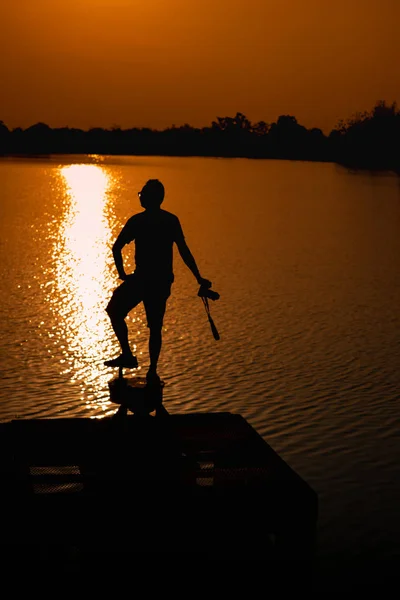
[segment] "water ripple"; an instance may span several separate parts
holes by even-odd
[[[157,159],[158,174],[169,185],[168,210],[179,213],[189,242],[205,274],[212,279],[222,298],[210,307],[222,339],[215,343],[193,278],[176,256],[176,278],[167,311],[159,374],[165,379],[164,401],[169,413],[228,411],[242,414],[268,443],[318,492],[320,503],[319,536],[320,553],[329,556],[344,549],[351,555],[359,555],[363,548],[379,548],[382,556],[392,553],[400,534],[398,507],[400,496],[400,419],[398,410],[400,391],[400,276],[398,266],[400,205],[395,187],[375,185],[330,171],[330,165],[312,165],[313,179],[324,188],[324,198],[301,194],[305,165],[236,161],[234,172],[230,162],[191,160],[181,169],[179,160]],[[153,174],[154,164],[146,158],[106,165],[54,165],[25,173],[21,165],[9,171],[8,197],[3,190],[1,238],[11,251],[1,246],[1,420],[71,416],[103,418],[114,413],[117,407],[109,402],[108,382],[114,374],[103,366],[103,359],[119,351],[103,307],[117,281],[111,253],[111,242],[134,207],[131,193]],[[144,371],[148,363],[147,330],[140,306],[129,319],[130,337]],[[251,198],[246,194],[249,180],[255,192]],[[37,192],[33,198],[28,191],[28,180]],[[280,188],[293,178],[298,185]],[[24,253],[20,252],[20,239],[24,239]],[[125,260],[133,262],[130,248]]]

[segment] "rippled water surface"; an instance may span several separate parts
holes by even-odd
[[[395,556],[400,532],[400,435],[399,431],[400,349],[400,179],[390,175],[353,174],[332,164],[189,158],[60,157],[47,160],[0,160],[1,360],[0,419],[75,416],[103,417],[116,411],[109,401],[108,382],[113,375],[102,362],[119,351],[104,308],[118,280],[111,253],[112,242],[129,216],[141,209],[136,194],[148,178],[161,178],[167,190],[163,208],[179,215],[188,242],[204,277],[211,279],[221,298],[210,307],[221,338],[214,342],[194,278],[175,253],[175,281],[166,314],[160,372],[167,385],[163,395],[169,412],[226,411],[241,413],[267,441],[320,495],[319,544],[321,554]],[[141,306],[129,316],[130,339],[144,372],[148,364],[147,329]],[[125,263],[134,269],[133,246],[124,248]]]

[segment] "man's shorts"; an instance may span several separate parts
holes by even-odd
[[[129,312],[141,302],[143,302],[146,314],[147,322],[147,327],[162,327],[163,320],[166,308],[166,303],[171,291],[171,281],[159,281],[145,280],[133,273],[120,285],[116,288],[107,307],[107,311],[111,316],[115,315],[121,318],[125,318]]]

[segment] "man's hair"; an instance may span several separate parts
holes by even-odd
[[[144,204],[147,207],[155,206],[156,205],[160,206],[164,199],[165,191],[163,184],[157,179],[149,179],[146,183],[142,191],[143,196]]]

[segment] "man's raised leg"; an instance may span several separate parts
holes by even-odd
[[[136,357],[132,353],[129,345],[128,334],[128,328],[125,319],[127,313],[124,305],[126,302],[126,295],[129,290],[122,284],[114,293],[106,309],[106,311],[110,318],[113,329],[121,347],[122,354],[116,358],[105,362],[105,366],[121,366],[129,368],[137,368],[138,364]]]

